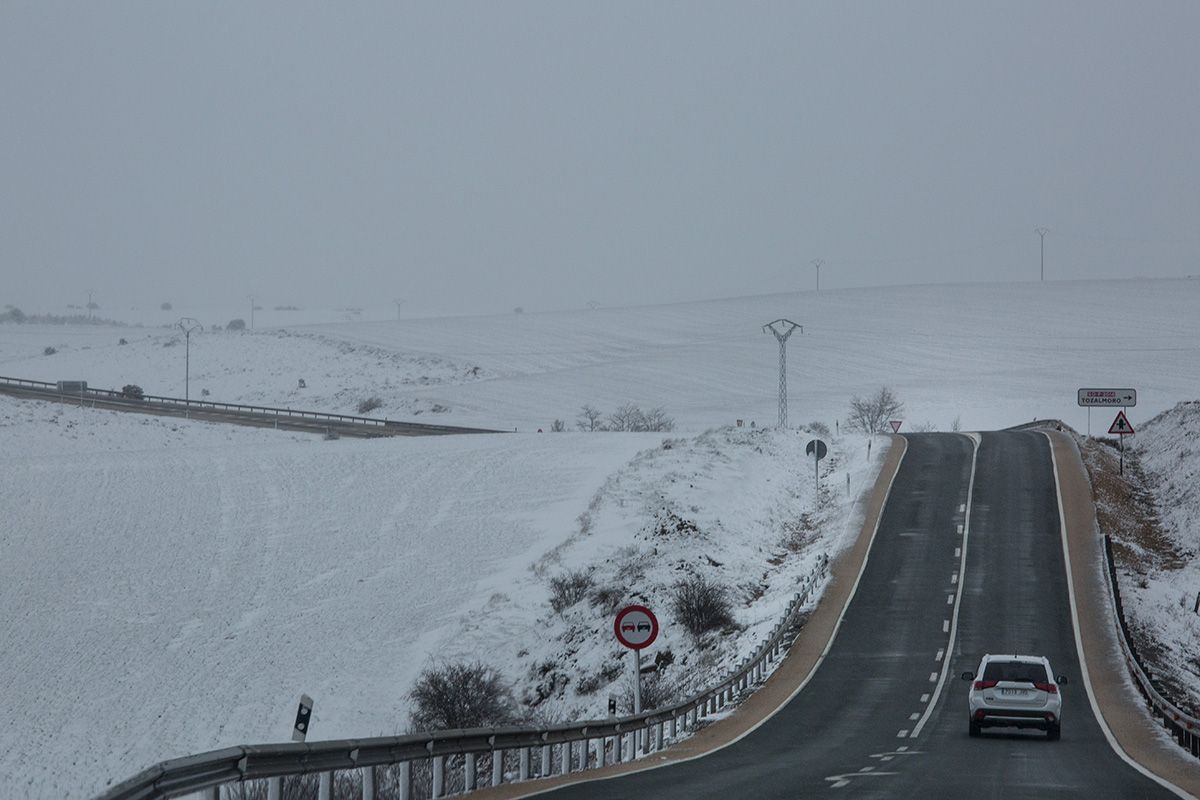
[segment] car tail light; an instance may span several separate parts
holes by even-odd
[[[982,721],[985,717],[985,711],[982,709],[980,709],[975,712],[974,716],[976,721]]]
[[[1054,713],[1050,712],[1046,712],[1045,715],[1047,722],[1051,723],[1055,722],[1055,717]]]
[[[1057,694],[1058,690],[1057,685],[1050,683],[1043,683],[1035,682],[1034,687],[1039,690],[1052,694]]]
[[[991,680],[979,680],[975,682],[974,687],[977,690],[981,690],[995,687],[999,681]]]

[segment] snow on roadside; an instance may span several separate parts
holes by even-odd
[[[1174,552],[1151,563],[1140,580],[1122,583],[1122,594],[1127,614],[1140,626],[1146,628],[1157,642],[1158,656],[1173,674],[1172,687],[1187,695],[1178,699],[1200,710],[1200,622],[1200,616],[1194,611],[1200,592],[1200,565],[1196,558],[1200,545],[1200,402],[1190,401],[1179,404],[1142,425],[1136,436],[1135,453],[1151,493],[1161,532]]]

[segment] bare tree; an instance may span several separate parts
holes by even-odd
[[[552,423],[550,428],[551,432],[565,432],[565,422],[560,419],[555,419]]]
[[[599,410],[589,405],[585,404],[581,409],[576,424],[580,430],[592,432],[602,429],[601,422],[603,415]]]
[[[864,398],[857,396],[852,397],[848,419],[848,427],[853,430],[857,430],[870,434],[886,432],[889,420],[896,418],[903,412],[904,406],[889,387],[881,386],[875,394]]]

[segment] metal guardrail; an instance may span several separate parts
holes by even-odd
[[[162,762],[100,794],[95,800],[156,800],[200,792],[207,800],[219,800],[221,786],[231,789],[248,781],[267,781],[267,798],[281,798],[283,776],[316,776],[319,800],[331,799],[335,773],[353,773],[354,792],[366,800],[377,800],[381,767],[392,767],[389,777],[395,797],[410,800],[418,794],[436,798],[491,786],[598,768],[664,749],[700,727],[702,722],[763,682],[797,636],[802,612],[828,570],[829,556],[822,554],[813,570],[800,579],[800,588],[767,639],[720,682],[672,707],[619,718],[557,726],[443,731],[402,736],[317,742],[239,746]]]
[[[105,398],[123,406],[182,412],[206,411],[229,416],[240,415],[256,419],[285,417],[291,419],[331,423],[343,426],[370,428],[389,433],[393,430],[424,431],[431,433],[501,433],[498,430],[407,422],[368,417],[292,409],[145,395],[133,397],[114,390],[88,388],[78,392],[60,392],[56,383],[0,376],[0,387],[24,388],[66,399],[85,401]]]
[[[1190,714],[1179,707],[1173,700],[1166,698],[1142,663],[1130,636],[1123,609],[1110,535],[1104,534],[1104,547],[1109,579],[1109,586],[1117,617],[1119,633],[1118,638],[1126,664],[1151,713],[1161,718],[1164,728],[1170,730],[1179,745],[1196,757],[1200,757],[1200,719],[1195,714],[1195,708]]]

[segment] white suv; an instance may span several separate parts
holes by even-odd
[[[963,672],[962,679],[973,682],[969,694],[969,735],[979,736],[982,728],[997,726],[1044,729],[1049,740],[1059,740],[1061,730],[1061,698],[1058,687],[1068,681],[1065,676],[1054,676],[1047,658],[1041,656],[984,654],[977,672]]]

